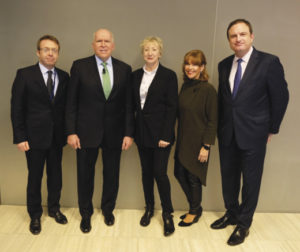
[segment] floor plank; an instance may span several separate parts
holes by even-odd
[[[204,212],[198,223],[188,227],[178,227],[179,216],[185,212],[179,211],[174,212],[174,221],[176,225],[176,231],[171,237],[163,237],[163,224],[160,211],[156,211],[149,226],[144,228],[138,224],[144,210],[115,210],[116,225],[109,227],[104,224],[103,217],[99,209],[95,209],[92,219],[92,229],[90,233],[84,235],[79,228],[81,218],[77,208],[63,208],[62,212],[66,215],[69,221],[68,225],[60,225],[47,215],[46,209],[41,219],[42,223],[42,232],[38,235],[32,235],[29,230],[29,218],[25,206],[12,206],[0,205],[0,252],[7,252],[49,252],[91,252],[95,251],[114,252],[183,252],[227,252],[243,251],[260,252],[300,252],[300,214],[282,213],[256,213],[254,219],[249,236],[243,244],[232,248],[225,243],[233,230],[233,225],[222,230],[213,230],[209,227],[212,222],[224,214],[217,212]]]

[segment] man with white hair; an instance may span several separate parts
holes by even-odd
[[[83,233],[88,233],[91,229],[91,225],[90,220],[93,213],[93,208],[92,199],[94,187],[94,182],[95,164],[97,160],[99,148],[102,148],[103,174],[103,186],[101,206],[102,211],[106,225],[110,226],[114,224],[114,218],[113,211],[115,207],[119,184],[119,172],[121,151],[126,150],[130,147],[133,141],[133,115],[131,101],[131,94],[130,83],[131,67],[125,63],[116,59],[111,56],[115,47],[113,34],[108,29],[99,29],[94,34],[92,45],[95,55],[85,58],[77,60],[72,64],[70,85],[68,89],[66,111],[66,132],[68,136],[68,144],[77,151],[78,198],[80,213],[82,217],[80,227]]]

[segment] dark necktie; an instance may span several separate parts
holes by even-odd
[[[48,71],[47,87],[50,98],[50,100],[52,100],[54,96],[54,87],[52,77],[52,73],[53,73],[52,71]]]
[[[242,75],[242,71],[241,62],[243,61],[241,58],[237,60],[238,64],[237,69],[234,80],[234,85],[232,93],[232,97],[235,98],[236,95],[238,90]]]

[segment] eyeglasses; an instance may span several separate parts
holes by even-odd
[[[56,54],[57,52],[58,54],[58,49],[56,48],[50,48],[46,47],[44,48],[40,48],[39,50],[45,53],[47,53],[51,51],[51,52]]]

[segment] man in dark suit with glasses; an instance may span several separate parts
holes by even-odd
[[[48,197],[48,214],[61,224],[67,224],[67,217],[61,213],[59,201],[60,200],[62,185],[62,150],[66,142],[66,138],[64,132],[64,119],[66,96],[66,91],[69,79],[69,75],[65,72],[55,67],[59,54],[60,46],[59,41],[53,35],[44,35],[37,41],[37,55],[40,61],[35,65],[24,68],[18,70],[12,87],[11,110],[11,117],[13,129],[13,141],[17,146],[20,151],[25,152],[27,161],[28,173],[27,196],[27,209],[31,219],[30,226],[30,231],[34,234],[39,234],[41,230],[41,224],[40,220],[43,210],[41,204],[41,184],[44,166],[46,162]]]

